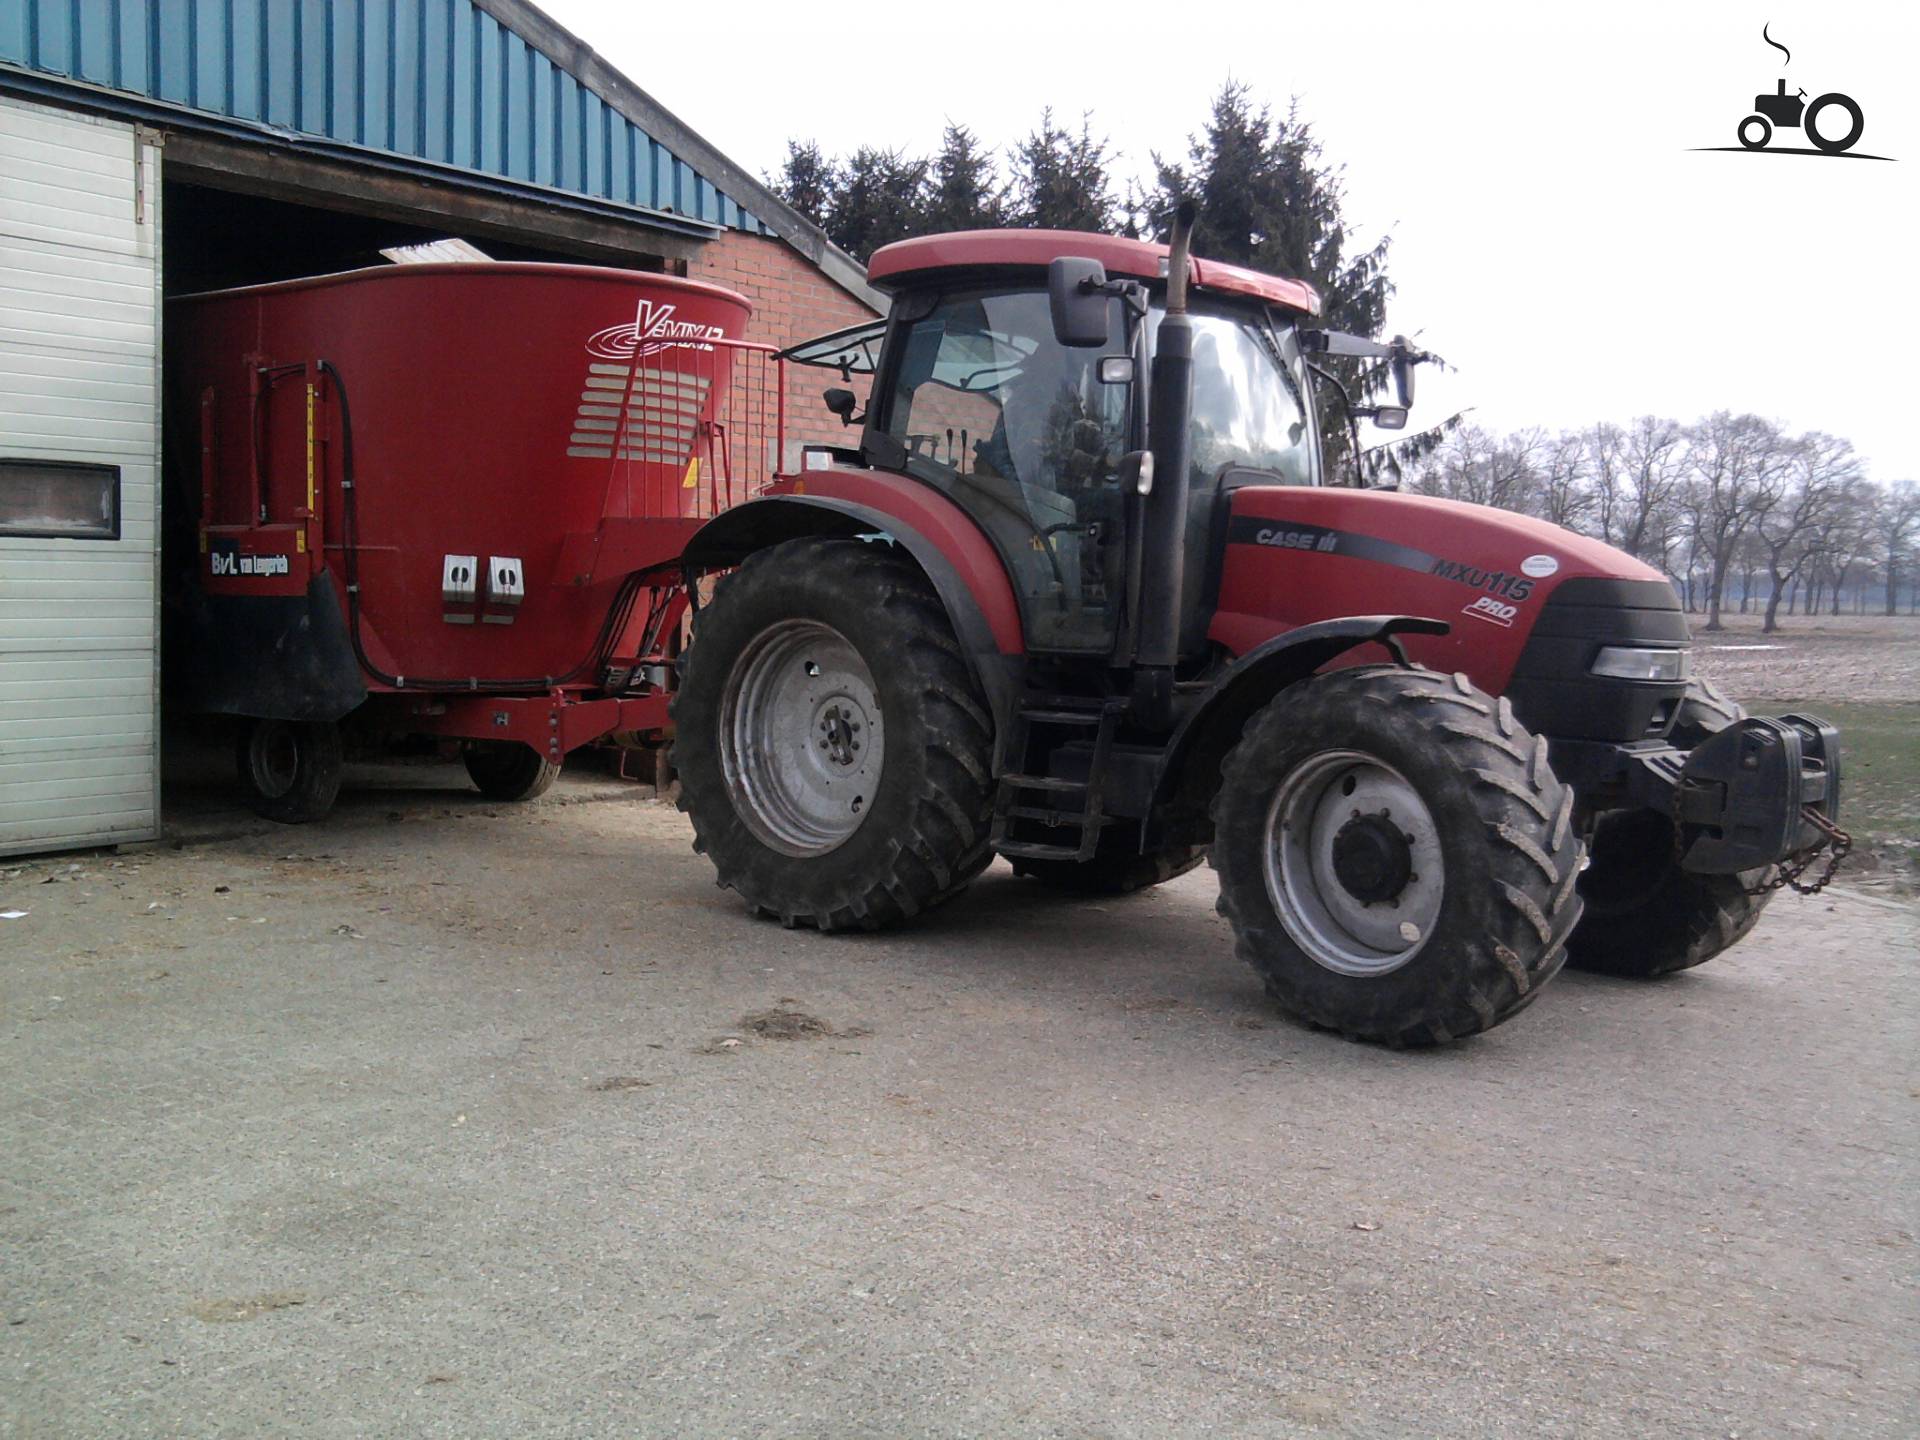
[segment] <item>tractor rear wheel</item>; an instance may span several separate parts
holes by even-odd
[[[1399,1046],[1438,1044],[1493,1027],[1528,1005],[1563,964],[1565,940],[1581,913],[1576,887],[1583,847],[1572,828],[1573,798],[1548,765],[1546,743],[1519,725],[1508,702],[1478,691],[1463,675],[1372,665],[1318,676],[1287,690],[1258,713],[1222,766],[1211,860],[1220,876],[1220,911],[1233,923],[1240,955],[1261,975],[1272,998],[1292,1017],[1357,1039]]]
[[[1094,856],[1086,862],[1039,858],[1015,858],[1010,861],[1014,874],[1073,894],[1117,896],[1156,886],[1191,871],[1206,859],[1206,846],[1175,846],[1144,854],[1139,852],[1136,835],[1128,828],[1109,828]]]
[[[1586,914],[1568,941],[1568,963],[1574,968],[1632,978],[1653,978],[1703,964],[1744,938],[1754,928],[1771,894],[1749,893],[1770,871],[1765,868],[1728,876],[1684,871],[1674,851],[1672,821],[1655,811],[1643,810],[1605,812],[1598,819],[1591,844],[1591,863],[1580,884]],[[1691,680],[1669,736],[1677,747],[1687,750],[1746,715],[1707,681]]]
[[[247,723],[236,745],[236,770],[248,806],[263,817],[286,825],[322,820],[332,808],[339,792],[343,765],[343,747],[339,726],[331,722],[303,722],[258,718]]]
[[[757,552],[720,583],[697,617],[673,709],[682,808],[694,823],[694,847],[713,860],[720,885],[734,889],[760,914],[823,930],[874,929],[909,918],[953,895],[990,860],[993,723],[944,610],[924,573],[891,544],[805,537]]]
[[[502,801],[525,801],[541,796],[551,787],[562,767],[531,746],[518,742],[474,742],[462,753],[465,767],[477,788],[489,798]]]

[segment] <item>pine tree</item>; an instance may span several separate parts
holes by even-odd
[[[864,264],[878,247],[923,231],[929,161],[907,157],[903,151],[862,145],[842,167],[841,182],[827,210],[825,229],[834,243]]]
[[[940,150],[932,162],[928,203],[923,217],[925,230],[930,233],[997,227],[1004,223],[1005,208],[1003,192],[991,152],[982,148],[973,132],[966,126],[949,123],[945,129]]]
[[[1370,337],[1379,331],[1393,287],[1386,272],[1391,236],[1383,236],[1368,249],[1349,255],[1342,170],[1323,161],[1321,145],[1295,103],[1277,120],[1268,106],[1255,107],[1246,84],[1229,81],[1216,98],[1204,133],[1190,138],[1189,160],[1183,167],[1153,156],[1159,175],[1158,209],[1167,214],[1184,198],[1201,203],[1194,244],[1196,253],[1311,283],[1323,300],[1322,322],[1331,327]]]
[[[1054,125],[1051,108],[1043,109],[1040,127],[1014,148],[1011,159],[1013,174],[1009,222],[1020,227],[1066,229],[1110,233],[1117,230],[1122,217],[1113,189],[1107,140],[1092,137],[1089,116],[1084,116],[1079,135]]]
[[[1216,96],[1205,131],[1192,137],[1185,165],[1154,157],[1159,182],[1154,207],[1163,218],[1188,197],[1201,204],[1194,243],[1195,253],[1310,283],[1322,299],[1320,325],[1369,337],[1379,334],[1393,288],[1386,269],[1391,237],[1383,236],[1367,249],[1350,254],[1341,167],[1325,162],[1320,143],[1294,103],[1277,119],[1269,106],[1255,105],[1246,85],[1229,81]],[[1389,382],[1385,365],[1338,361],[1326,365],[1347,385],[1356,405],[1381,392]],[[1332,465],[1344,457],[1348,447],[1345,414],[1329,387],[1322,386],[1321,418]],[[1458,417],[1440,430],[1407,438],[1394,451],[1427,450]],[[1165,240],[1165,219],[1157,218],[1154,230]]]
[[[788,140],[787,156],[777,177],[769,177],[770,185],[776,195],[813,223],[824,227],[825,220],[841,182],[839,165],[813,141],[801,142]]]

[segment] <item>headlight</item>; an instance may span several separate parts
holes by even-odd
[[[1686,678],[1690,669],[1688,652],[1677,649],[1620,647],[1608,646],[1600,650],[1591,668],[1593,675],[1644,681],[1677,681]]]

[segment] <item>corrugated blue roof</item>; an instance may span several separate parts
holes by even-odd
[[[632,94],[619,106],[497,17],[522,13],[548,31],[563,34],[532,8],[479,0],[0,0],[0,64],[245,126],[379,153],[641,211],[766,235],[773,230],[740,204],[772,198],[745,192],[739,169],[717,158],[706,167],[731,172],[733,195],[631,118]],[[677,121],[662,113],[660,127],[685,135]]]

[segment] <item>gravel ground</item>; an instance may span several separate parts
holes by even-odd
[[[184,846],[1,869],[0,982],[0,1435],[247,1436],[1903,1436],[1920,1433],[1920,1303],[1916,1302],[1917,910],[1859,894],[1783,899],[1734,957],[1654,986],[1568,976],[1513,1025],[1437,1054],[1383,1054],[1278,1021],[1230,950],[1205,871],[1126,902],[1065,903],[997,869],[929,923],[888,937],[823,938],[751,921],[690,851],[681,818],[614,785],[566,781],[542,804],[503,811],[412,772],[405,790],[355,791],[326,826],[267,830],[210,802],[188,813]]]

